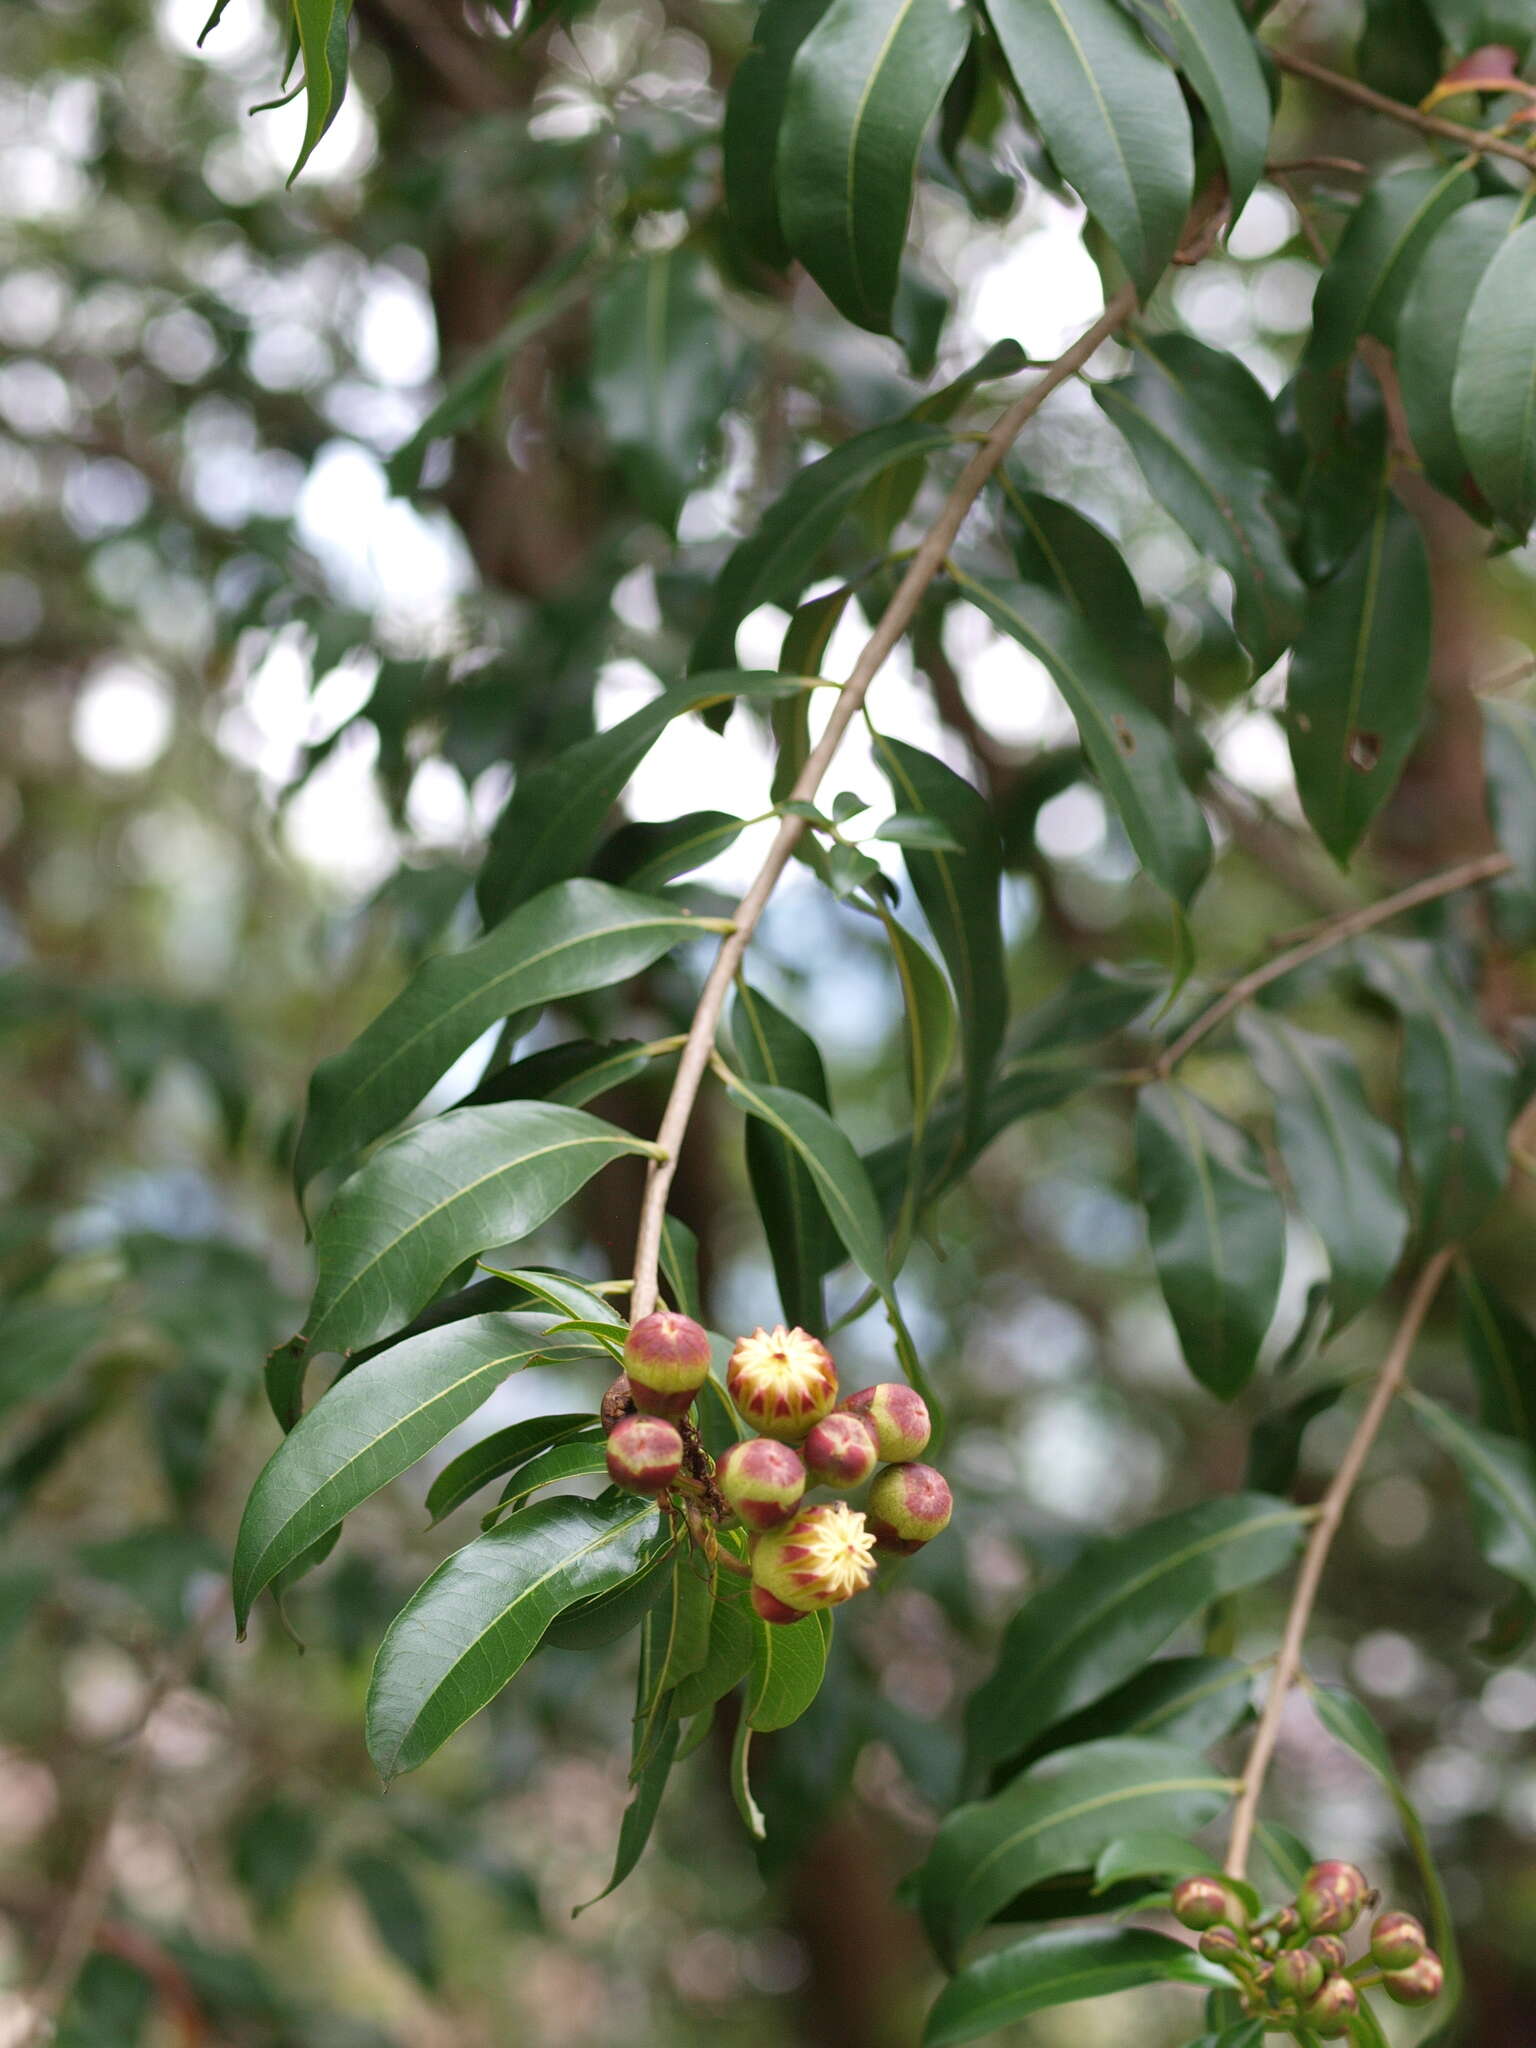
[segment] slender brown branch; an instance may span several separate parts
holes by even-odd
[[[1500,155],[1536,173],[1536,154],[1493,134],[1431,114],[1377,92],[1302,55],[1273,47],[1268,52],[1280,69],[1309,80],[1341,98],[1425,134],[1451,141],[1470,151]]]
[[[1424,879],[1376,903],[1327,920],[1310,937],[1238,979],[1164,1050],[1154,1065],[1157,1075],[1163,1080],[1195,1045],[1259,992],[1313,958],[1413,908],[1498,877],[1508,871],[1513,863],[1506,853],[1482,855]]]
[[[1275,1748],[1287,1698],[1300,1670],[1306,1633],[1327,1559],[1354,1488],[1387,1413],[1401,1387],[1414,1345],[1441,1283],[1456,1254],[1450,1245],[1433,1254],[1416,1280],[1366,1406],[1318,1510],[1292,1596],[1273,1678],[1243,1771],[1233,1817],[1225,1868],[1236,1879],[1245,1875],[1261,1795]]]
[[[1133,313],[1136,295],[1128,285],[1113,296],[1098,319],[1000,417],[965,465],[940,512],[911,559],[896,590],[837,697],[829,721],[792,787],[790,801],[813,800],[850,723],[858,714],[873,679],[910,625],[928,588],[940,570],[969,510],[1025,426],[1050,394],[1077,373]],[[656,1138],[663,1156],[648,1167],[635,1254],[632,1318],[643,1318],[655,1306],[661,1236],[667,1198],[698,1090],[710,1058],[726,996],[763,911],[806,828],[806,820],[791,815],[783,820],[764,863],[734,913],[734,929],[724,940],[704,983]]]

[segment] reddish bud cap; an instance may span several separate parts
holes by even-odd
[[[1354,1865],[1340,1861],[1326,1861],[1313,1866],[1308,1872],[1296,1900],[1296,1906],[1305,1925],[1314,1932],[1345,1933],[1352,1927],[1370,1896],[1370,1887],[1362,1873]]]
[[[888,1466],[880,1472],[871,1489],[868,1504],[869,1524],[881,1549],[904,1555],[911,1554],[944,1530],[950,1521],[953,1504],[949,1485],[935,1468],[920,1462]]]
[[[678,1478],[683,1458],[683,1439],[674,1425],[663,1418],[637,1414],[617,1422],[609,1435],[606,1453],[607,1470],[614,1483],[637,1494],[654,1495],[665,1491]]]
[[[874,1539],[866,1528],[864,1515],[839,1502],[802,1507],[787,1525],[759,1536],[750,1554],[753,1581],[786,1606],[805,1612],[838,1604],[867,1587],[874,1569]]]
[[[1418,2006],[1430,2003],[1440,1995],[1444,1987],[1444,1967],[1438,1955],[1427,1949],[1416,1961],[1403,1970],[1388,1972],[1383,1976],[1383,1987],[1393,2001],[1406,2006]]]
[[[920,1458],[931,1438],[931,1421],[927,1405],[915,1389],[902,1383],[880,1383],[855,1392],[840,1403],[840,1409],[863,1416],[874,1428],[880,1461],[891,1464],[906,1463]]]
[[[872,1476],[879,1459],[875,1428],[864,1416],[845,1412],[835,1412],[814,1425],[803,1441],[802,1451],[806,1467],[815,1481],[839,1491],[851,1491]]]
[[[1219,1878],[1208,1875],[1197,1875],[1182,1880],[1174,1887],[1171,1897],[1172,1911],[1181,1924],[1192,1931],[1201,1932],[1220,1926],[1241,1926],[1245,1919],[1240,1903]],[[1238,1909],[1238,1916],[1231,1911],[1235,1905]]]
[[[1246,1964],[1248,1960],[1245,1948],[1237,1933],[1228,1927],[1219,1925],[1201,1933],[1197,1946],[1201,1955],[1207,1959],[1229,1968]]]
[[[800,1457],[791,1446],[770,1438],[756,1437],[731,1445],[722,1455],[715,1468],[715,1482],[731,1508],[749,1529],[763,1531],[782,1525],[796,1513],[807,1486],[807,1473]]]
[[[1289,1950],[1278,1956],[1273,1969],[1273,1989],[1281,1999],[1297,2004],[1305,2004],[1315,1996],[1322,1987],[1328,1973],[1319,1958],[1305,1950]]]
[[[831,1356],[819,1341],[800,1328],[790,1330],[779,1324],[771,1332],[760,1328],[736,1342],[727,1370],[727,1389],[741,1417],[760,1434],[788,1442],[798,1442],[832,1409],[837,1397],[837,1378]]]
[[[1282,1945],[1288,1942],[1301,1928],[1300,1917],[1293,1906],[1285,1906],[1276,1910],[1271,1917],[1274,1931]]]
[[[1372,1960],[1385,1971],[1402,1971],[1409,1967],[1428,1951],[1428,1939],[1422,1924],[1413,1916],[1404,1912],[1392,1911],[1379,1916],[1372,1925],[1370,1952]]]
[[[804,1620],[808,1611],[791,1607],[780,1600],[761,1585],[755,1584],[751,1587],[750,1600],[754,1611],[762,1621],[773,1624],[790,1624]]]
[[[1335,1974],[1325,1978],[1323,1984],[1306,2006],[1305,2017],[1308,2025],[1325,2038],[1340,2038],[1348,2033],[1351,2020],[1359,2013],[1359,1997],[1355,1986],[1346,1976]]]
[[[1343,1972],[1348,1960],[1348,1951],[1343,1941],[1335,1936],[1323,1935],[1310,1940],[1306,1945],[1307,1951],[1317,1957],[1322,1963],[1327,1973]]]
[[[632,1324],[624,1345],[623,1362],[637,1408],[646,1413],[678,1417],[686,1412],[710,1372],[711,1350],[708,1335],[696,1321],[670,1310],[660,1309]]]

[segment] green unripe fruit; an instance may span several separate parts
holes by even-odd
[[[758,1537],[750,1555],[753,1582],[784,1606],[804,1612],[837,1605],[868,1587],[874,1568],[874,1539],[865,1526],[865,1516],[839,1502],[802,1507],[787,1525]]]
[[[1308,1872],[1296,1900],[1296,1906],[1305,1925],[1314,1933],[1345,1933],[1353,1926],[1370,1895],[1370,1888],[1363,1874],[1352,1864],[1334,1860],[1316,1864]]]
[[[1288,1944],[1294,1936],[1301,1931],[1301,1918],[1293,1906],[1285,1906],[1276,1910],[1271,1917],[1273,1928],[1277,1938],[1282,1945]]]
[[[954,1507],[948,1484],[936,1469],[921,1462],[886,1466],[874,1481],[868,1500],[869,1523],[880,1549],[903,1555],[913,1554],[947,1527]]]
[[[633,1323],[624,1342],[623,1362],[636,1407],[645,1414],[673,1417],[684,1415],[709,1374],[712,1353],[707,1333],[691,1318],[662,1308]]]
[[[1348,1978],[1341,1975],[1328,1976],[1305,2008],[1306,2023],[1324,2038],[1340,2038],[1348,2034],[1351,2021],[1359,2013],[1359,1997],[1355,1986]]]
[[[1224,1925],[1217,1925],[1200,1934],[1197,1946],[1201,1956],[1230,1969],[1248,1970],[1249,1962],[1247,1952],[1237,1933]]]
[[[1440,1995],[1444,1987],[1444,1966],[1433,1950],[1427,1950],[1404,1970],[1387,1972],[1383,1978],[1383,1987],[1391,1999],[1404,2006],[1420,2006],[1430,2003]]]
[[[862,1415],[836,1411],[815,1424],[806,1436],[800,1450],[813,1481],[840,1491],[850,1491],[867,1481],[879,1461],[875,1429]]]
[[[773,1624],[792,1624],[805,1619],[807,1611],[790,1607],[760,1585],[754,1584],[750,1591],[750,1600],[754,1611],[762,1621]]]
[[[681,1435],[673,1424],[661,1417],[634,1415],[617,1422],[608,1438],[606,1457],[608,1473],[615,1484],[630,1491],[645,1495],[659,1495],[675,1482],[681,1470],[684,1449]]]
[[[1428,1940],[1422,1924],[1413,1916],[1404,1912],[1392,1911],[1379,1916],[1372,1925],[1370,1951],[1372,1960],[1382,1969],[1388,1971],[1404,1971],[1428,1951]]]
[[[1306,1944],[1306,1951],[1317,1957],[1322,1963],[1326,1972],[1333,1973],[1342,1972],[1347,1965],[1348,1951],[1342,1939],[1329,1935],[1315,1937]]]
[[[1282,1953],[1276,1960],[1273,1971],[1273,1989],[1278,1998],[1303,2006],[1320,1991],[1327,1975],[1323,1963],[1314,1955],[1304,1950],[1293,1950]]]
[[[831,1356],[820,1342],[800,1328],[790,1330],[779,1324],[770,1332],[759,1327],[751,1336],[738,1339],[727,1368],[727,1390],[741,1417],[760,1434],[793,1444],[802,1440],[811,1428],[833,1409],[837,1394],[837,1378]]]
[[[902,1383],[881,1383],[857,1391],[839,1404],[841,1410],[863,1416],[875,1430],[879,1460],[891,1464],[906,1463],[920,1458],[931,1438],[931,1421],[927,1405],[916,1390]]]
[[[1219,1926],[1240,1927],[1246,1925],[1246,1911],[1240,1899],[1218,1878],[1208,1875],[1197,1875],[1183,1880],[1174,1887],[1171,1897],[1172,1911],[1181,1924],[1192,1931],[1203,1932]]]
[[[807,1486],[807,1473],[799,1455],[791,1446],[770,1438],[756,1437],[733,1444],[722,1455],[715,1468],[715,1483],[734,1512],[749,1529],[760,1531],[772,1529],[790,1520],[797,1510]]]

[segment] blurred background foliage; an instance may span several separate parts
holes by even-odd
[[[40,0],[9,9],[0,102],[0,1187],[0,1640],[0,2043],[82,1882],[105,1886],[106,1916],[60,2035],[73,2048],[194,2043],[335,2048],[795,2041],[886,2048],[912,2040],[934,1975],[893,1891],[953,1795],[956,1709],[1021,1592],[1097,1534],[1237,1482],[1265,1386],[1219,1410],[1182,1371],[1130,1199],[1128,1091],[1098,1089],[1016,1124],[947,1207],[903,1286],[932,1373],[953,1402],[957,1532],[850,1622],[823,1698],[759,1765],[770,1841],[755,1859],[707,1750],[687,1765],[638,1876],[592,1913],[625,1797],[629,1654],[541,1656],[516,1691],[385,1802],[362,1753],[361,1694],[382,1622],[473,1515],[426,1532],[421,1473],[359,1513],[334,1557],[236,1648],[223,1587],[238,1506],[275,1439],[259,1367],[300,1315],[307,1262],[285,1175],[308,1071],[361,1028],[423,952],[468,931],[468,883],[517,765],[618,718],[676,673],[729,540],[801,458],[885,416],[1004,336],[1044,358],[1096,310],[1099,285],[1038,146],[998,111],[954,162],[926,163],[916,231],[925,277],[906,354],[833,318],[810,285],[762,290],[723,239],[712,128],[751,13],[731,0],[612,0],[520,25],[419,0],[359,0],[350,96],[299,185],[285,190],[302,112],[248,113],[275,90],[281,31],[255,0],[235,0],[200,55],[195,0]],[[1483,567],[1460,527],[1436,536],[1443,636],[1432,725],[1367,859],[1346,884],[1299,835],[1285,747],[1263,684],[1249,695],[1215,575],[1154,506],[1086,391],[1067,391],[1030,437],[1030,474],[1070,489],[1120,535],[1173,647],[1224,859],[1195,916],[1204,972],[1262,958],[1272,935],[1486,844],[1471,692],[1510,684],[1536,625],[1531,551]],[[1527,2042],[1536,1949],[1536,1673],[1468,1647],[1499,1599],[1440,1460],[1407,1426],[1392,1428],[1330,1575],[1311,1668],[1348,1677],[1389,1730],[1469,1933],[1467,2043]],[[1167,964],[1166,920],[1090,782],[1044,672],[977,621],[934,619],[875,692],[881,727],[937,750],[1005,800],[1011,970],[1018,1007],[1049,1000],[1088,956]],[[626,458],[603,348],[604,249],[687,245],[735,343],[694,365],[719,430],[708,472],[681,485]],[[879,930],[794,876],[764,924],[755,975],[821,1042],[841,1117],[868,1144],[901,1119],[900,1009]],[[1167,292],[1161,316],[1240,354],[1272,391],[1285,379],[1350,174],[1278,171],[1218,255]],[[777,1312],[729,1113],[707,1100],[675,1196],[701,1240],[713,1322],[734,1329]],[[1385,1882],[1399,1851],[1391,1809],[1299,1704],[1286,1729],[1277,1799]],[[637,780],[631,815],[768,806],[769,735],[740,708],[722,736],[674,725]],[[697,963],[685,958],[540,1024],[530,1048],[582,1032],[650,1038],[682,1028]],[[530,1255],[596,1275],[624,1270],[639,1178],[613,1172]],[[1183,2040],[1188,1999],[1171,1990],[1036,2021],[1006,2038],[1050,2046]],[[1297,94],[1280,133],[1284,157],[1384,160],[1397,137]],[[1503,1206],[1474,1250],[1482,1274],[1531,1308],[1529,1194]],[[1391,1089],[1391,1028],[1319,978],[1313,1007]],[[1201,1092],[1250,1119],[1266,1114],[1246,1063],[1202,1051]],[[1297,1226],[1273,1352],[1301,1331],[1318,1253]],[[1287,8],[1319,53],[1337,55],[1360,21],[1349,4]],[[1426,1342],[1425,1376],[1455,1389],[1465,1365],[1449,1301]],[[599,1106],[650,1130],[662,1084],[652,1072]],[[856,1380],[889,1369],[879,1331],[861,1323],[839,1353]],[[785,620],[765,607],[743,633],[744,659],[773,665]],[[701,901],[747,872],[752,832],[700,875]],[[1510,955],[1500,1000],[1512,1031],[1531,998],[1529,961]],[[1379,1356],[1386,1318],[1367,1313],[1341,1347],[1351,1369]],[[1338,1439],[1326,1414],[1306,1439],[1303,1487],[1327,1470]],[[454,417],[429,419],[450,379],[491,349]],[[881,779],[856,747],[842,782],[875,801]],[[436,1107],[473,1085],[486,1045],[431,1098]],[[522,1413],[514,1381],[476,1423]],[[1275,1617],[1247,1614],[1261,1656]]]

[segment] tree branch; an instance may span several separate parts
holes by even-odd
[[[1269,54],[1280,69],[1309,80],[1337,96],[1424,134],[1457,143],[1469,151],[1496,154],[1536,172],[1536,153],[1487,132],[1430,114],[1379,93],[1357,81],[1329,69],[1304,56],[1270,46]]]
[[[1350,1498],[1389,1408],[1400,1390],[1414,1345],[1445,1274],[1455,1256],[1455,1246],[1445,1246],[1430,1258],[1415,1282],[1369,1400],[1318,1510],[1292,1597],[1274,1675],[1240,1781],[1225,1866],[1228,1876],[1244,1878],[1262,1790],[1275,1749],[1287,1698],[1300,1670],[1306,1633],[1328,1556]]]
[[[1076,374],[1136,310],[1135,290],[1126,285],[1112,297],[1099,318],[1004,412],[967,462],[938,516],[914,554],[896,590],[837,697],[828,723],[790,792],[790,801],[812,801],[850,723],[857,715],[874,678],[911,623],[928,588],[940,570],[969,510],[1030,419],[1053,391]],[[663,1220],[677,1158],[713,1047],[726,995],[763,911],[807,826],[804,818],[785,817],[765,861],[734,913],[734,929],[722,944],[704,984],[656,1138],[665,1156],[648,1167],[635,1255],[632,1317],[638,1320],[654,1308]]]

